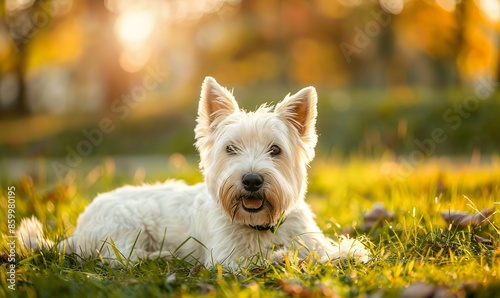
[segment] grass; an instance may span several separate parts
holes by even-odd
[[[17,247],[16,266],[16,291],[8,290],[7,273],[9,263],[5,254],[1,259],[0,297],[157,297],[161,296],[254,297],[381,297],[398,297],[413,291],[425,296],[426,291],[432,294],[442,291],[461,297],[493,297],[500,292],[500,237],[498,215],[494,215],[481,226],[458,227],[443,220],[441,214],[461,211],[473,213],[493,205],[497,210],[500,192],[500,159],[494,155],[484,164],[462,160],[429,159],[403,180],[384,175],[384,169],[393,162],[389,156],[376,161],[352,157],[346,163],[336,159],[319,158],[311,165],[308,201],[317,215],[317,222],[327,235],[334,238],[347,233],[353,236],[366,235],[371,241],[372,259],[366,264],[347,262],[338,265],[301,262],[293,258],[280,265],[250,266],[233,273],[221,267],[207,268],[178,259],[168,260],[147,260],[119,268],[102,265],[98,259],[81,259],[76,255],[61,255],[52,250],[29,254]],[[79,214],[98,192],[106,191],[124,184],[160,181],[173,176],[193,182],[202,181],[195,166],[184,165],[180,170],[172,166],[148,175],[118,170],[113,159],[106,159],[89,168],[81,167],[64,181],[55,183],[45,175],[51,169],[42,166],[37,174],[25,175],[18,181],[0,180],[1,192],[0,210],[7,210],[7,186],[16,186],[16,220],[34,214],[44,223],[49,237],[54,239],[71,233]],[[365,230],[363,216],[378,201],[395,214],[393,221],[384,221],[369,230]],[[6,214],[2,212],[0,228],[4,236],[0,244],[8,252]]]

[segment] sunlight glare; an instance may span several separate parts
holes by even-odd
[[[500,0],[477,0],[476,2],[478,6],[484,15],[492,21],[496,22],[500,20]]]
[[[390,13],[395,15],[401,13],[404,7],[404,0],[380,0],[380,4],[383,9]]]
[[[443,9],[449,12],[451,12],[455,10],[456,2],[455,0],[436,0],[436,3]]]
[[[144,47],[139,50],[135,51],[131,50],[124,50],[121,54],[119,60],[120,66],[126,71],[131,73],[136,72],[142,69],[146,65],[149,60],[151,54],[149,48]]]
[[[34,0],[6,0],[5,3],[5,10],[6,8],[7,12],[11,12],[20,11],[32,6],[34,4]]]
[[[116,25],[115,29],[118,37],[123,44],[128,47],[140,47],[150,36],[154,28],[154,16],[150,13],[146,11],[128,11],[120,14],[116,21]]]

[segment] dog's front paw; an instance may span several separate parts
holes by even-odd
[[[280,248],[280,249],[273,251],[272,255],[271,256],[271,262],[275,264],[283,264],[285,263],[285,259],[287,256],[288,252],[289,251],[283,248]]]
[[[367,250],[363,243],[358,240],[345,237],[341,237],[337,246],[335,255],[328,254],[321,257],[321,262],[324,263],[331,262],[332,264],[336,264],[340,261],[350,259],[355,261],[364,263],[368,262],[371,256],[371,251]]]

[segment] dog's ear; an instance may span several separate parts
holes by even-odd
[[[225,88],[219,85],[215,79],[209,76],[203,81],[198,110],[198,118],[199,124],[203,124],[209,127],[214,121],[216,119],[222,116],[226,116],[234,112],[239,110],[238,105],[233,96],[232,93]]]
[[[302,89],[298,92],[292,95],[288,94],[283,101],[276,105],[275,112],[290,122],[297,130],[301,138],[312,147],[316,146],[317,139],[316,128],[317,106],[317,94],[314,87],[307,87]]]

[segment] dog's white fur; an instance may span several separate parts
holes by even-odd
[[[323,262],[351,256],[358,260],[366,261],[369,254],[362,244],[355,240],[344,238],[338,243],[326,238],[314,221],[314,216],[304,199],[307,187],[307,166],[313,158],[317,139],[316,129],[317,95],[313,87],[304,88],[294,95],[289,95],[275,107],[263,106],[253,113],[240,110],[232,94],[209,76],[202,84],[196,130],[196,146],[200,154],[200,165],[206,182],[190,186],[176,180],[157,185],[127,186],[99,195],[80,216],[73,235],[58,244],[60,250],[66,253],[76,253],[86,257],[100,255],[111,262],[118,260],[112,245],[125,256],[134,261],[146,258],[168,257],[173,254],[181,258],[192,258],[208,266],[222,264],[234,268],[259,254],[263,260],[281,261],[289,249],[296,249],[300,258],[305,258],[312,252]],[[18,238],[27,246],[36,249],[54,244],[44,239],[40,223],[35,218],[22,220]],[[264,181],[258,190],[247,190],[243,184],[243,176],[250,173],[260,175]]]

